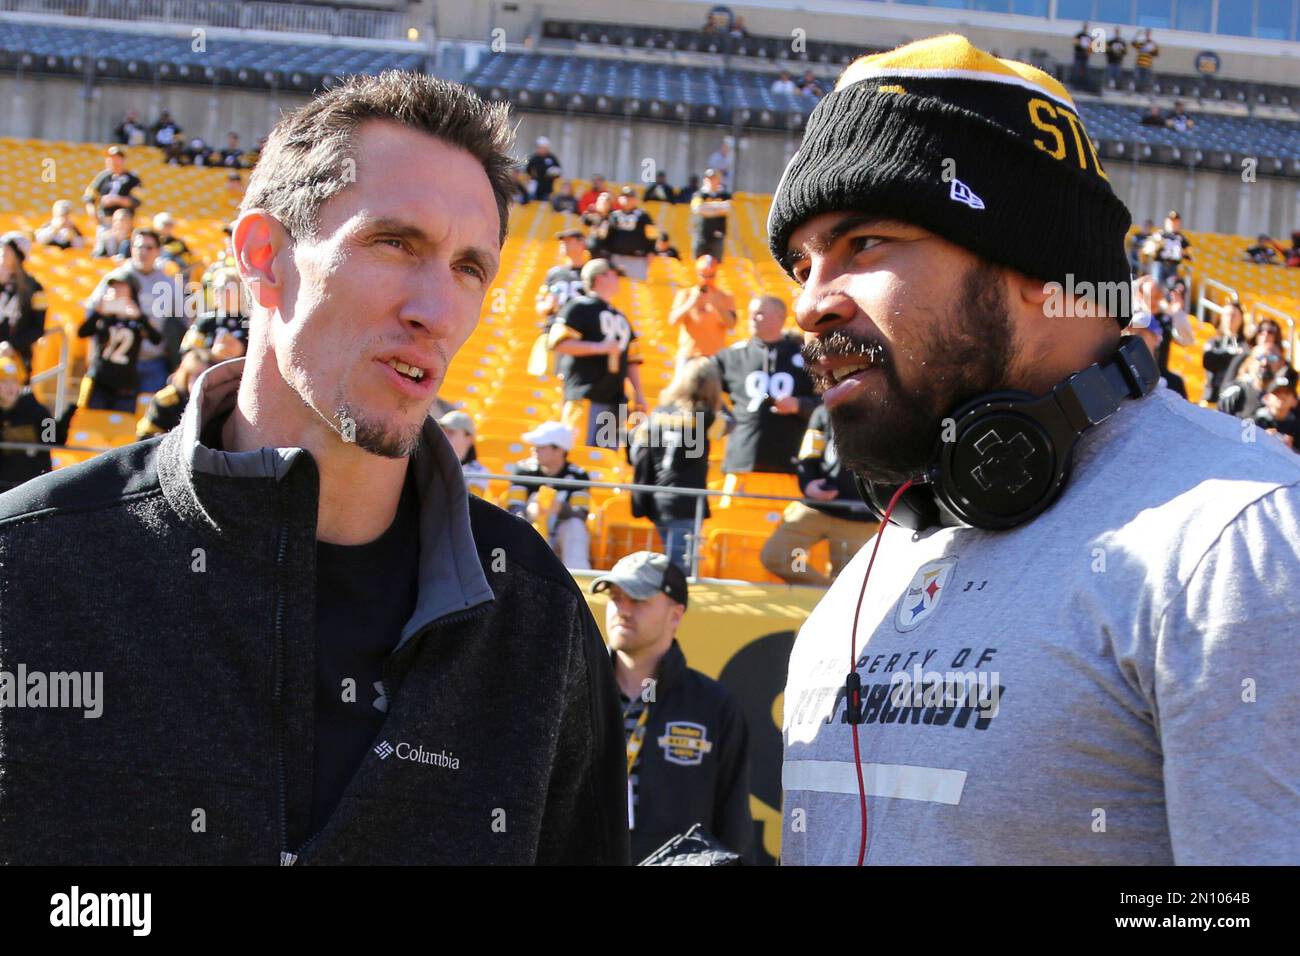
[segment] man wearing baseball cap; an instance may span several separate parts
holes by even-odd
[[[571,570],[590,569],[590,535],[586,522],[592,507],[589,488],[556,486],[551,504],[544,509],[537,494],[543,484],[535,482],[513,482],[508,491],[508,510],[538,526],[564,565]],[[574,439],[572,430],[560,422],[551,421],[523,434],[521,439],[533,446],[533,456],[508,467],[510,473],[524,478],[587,481],[591,478],[584,469],[568,461],[567,455],[572,450]]]
[[[107,228],[109,218],[116,209],[123,208],[134,211],[141,203],[143,199],[141,179],[126,168],[126,152],[121,146],[110,146],[105,153],[105,168],[87,186],[82,197],[87,214],[96,217],[102,227]]]
[[[627,402],[625,382],[631,382],[637,407],[646,407],[640,372],[641,363],[640,344],[626,316],[611,303],[619,290],[621,271],[605,259],[593,259],[583,266],[580,273],[584,294],[567,302],[550,328],[549,343],[553,351],[571,360],[561,365],[564,375],[563,423],[581,437],[586,445],[613,448],[620,447],[621,422],[626,418],[619,411]]]
[[[856,60],[818,105],[774,195],[767,231],[773,255],[802,288],[795,305],[809,367],[823,394],[841,456],[874,506],[892,518],[844,570],[803,626],[791,654],[784,698],[784,864],[1258,864],[1290,862],[1300,856],[1300,766],[1295,759],[1300,693],[1293,624],[1300,618],[1300,463],[1279,442],[1243,442],[1238,421],[1189,404],[1159,385],[1150,355],[1121,339],[1127,306],[1106,308],[1131,279],[1122,243],[1130,223],[1066,89],[1036,67],[995,57],[950,34]],[[1067,288],[1064,314],[1046,307]]]
[[[594,579],[592,593],[609,592],[605,611],[606,633],[623,708],[629,777],[628,810],[633,862],[643,859],[670,839],[697,823],[734,852],[753,860],[754,832],[749,806],[749,738],[744,716],[733,695],[723,685],[690,668],[675,636],[688,606],[688,584],[683,572],[664,555],[641,550],[619,560],[609,572]]]

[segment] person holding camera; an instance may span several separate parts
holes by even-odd
[[[715,356],[724,346],[727,334],[735,327],[737,320],[734,297],[716,284],[718,265],[716,258],[706,254],[695,261],[697,284],[689,288],[680,289],[674,298],[668,321],[669,325],[679,327],[679,344],[676,362],[679,367],[692,358]]]

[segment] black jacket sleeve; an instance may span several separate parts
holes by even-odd
[[[627,822],[627,791],[626,752],[616,686],[610,659],[595,621],[582,595],[575,593],[575,616],[571,624],[570,686],[543,816],[537,862],[541,864],[629,865],[630,846]]]
[[[744,715],[733,701],[729,701],[720,742],[722,746],[712,832],[726,847],[740,854],[747,863],[755,863],[757,856],[754,841],[754,827],[749,805],[750,787],[749,735]]]

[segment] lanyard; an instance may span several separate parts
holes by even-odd
[[[629,777],[638,758],[643,745],[648,718],[649,707],[647,703],[638,718],[635,727],[626,742],[627,770]]]

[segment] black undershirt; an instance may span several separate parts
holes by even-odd
[[[290,821],[290,845],[296,847],[323,828],[382,726],[388,705],[380,686],[382,665],[399,641],[402,628],[413,614],[418,594],[419,508],[412,465],[409,469],[392,525],[375,541],[354,547],[317,542],[316,609],[316,679],[311,820]]]

